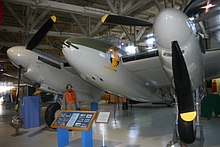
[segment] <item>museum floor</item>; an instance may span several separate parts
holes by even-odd
[[[97,124],[94,123],[93,128],[93,137],[94,147],[101,147],[103,144],[103,133],[104,131],[105,142],[105,146],[110,147],[165,147],[167,143],[171,140],[172,134],[172,122],[174,119],[173,112],[173,108],[169,108],[164,106],[150,106],[145,104],[137,105],[127,111],[117,110],[115,120],[113,115],[114,105],[112,104],[103,104],[99,106],[100,110],[112,112],[111,118],[109,123],[105,125]],[[14,130],[10,127],[9,122],[14,113],[11,113],[14,111],[5,108],[5,104],[0,104],[0,147],[57,147],[56,136],[56,131],[47,128],[42,120],[41,126],[36,128],[28,129],[22,129],[20,130],[23,135],[15,137],[10,136],[14,133]],[[204,124],[205,142],[204,147],[220,147],[220,118],[214,117],[210,120],[203,119]],[[71,143],[67,146],[80,147],[81,138],[80,140],[81,133],[73,131],[69,134]],[[42,112],[44,111],[45,107],[43,107]]]

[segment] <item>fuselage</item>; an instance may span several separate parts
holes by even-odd
[[[86,38],[70,38],[65,41],[63,48],[63,53],[69,64],[75,69],[76,69],[82,78],[93,85],[98,87],[104,90],[133,100],[142,101],[159,101],[155,94],[156,89],[154,90],[148,88],[146,84],[142,81],[135,75],[124,67],[118,56],[116,47],[112,45],[96,39]]]
[[[155,95],[155,91],[146,86],[144,82],[137,78],[137,76],[128,70],[124,67],[122,62],[119,62],[116,66],[112,66],[112,59],[118,58],[116,55],[107,53],[112,48],[117,52],[117,48],[109,44],[95,39],[87,38],[70,38],[65,41],[63,48],[63,53],[65,57],[71,66],[77,70],[81,76],[83,78],[90,83],[104,90],[136,100],[152,100],[150,101],[158,100]],[[161,63],[170,80],[171,84],[173,79],[172,66],[172,59],[171,42],[177,40],[183,53],[190,77],[192,85],[194,89],[199,87],[203,85],[204,75],[204,71],[202,54],[199,43],[195,33],[193,32],[193,28],[192,23],[186,15],[180,11],[173,9],[166,9],[161,11],[155,20],[154,25],[154,31],[159,52]]]

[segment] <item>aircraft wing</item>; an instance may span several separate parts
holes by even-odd
[[[127,69],[135,74],[140,79],[146,83],[147,82],[151,82],[149,83],[155,84],[155,86],[161,87],[170,86],[170,84],[171,84],[164,71],[160,62],[159,56],[155,56],[155,57],[146,58],[123,62],[123,64]],[[212,51],[207,51],[205,55],[204,53],[204,60],[206,79],[209,80],[213,78],[217,78],[220,77],[220,50],[210,50]]]
[[[135,60],[127,62],[124,62],[123,64],[127,69],[135,74],[140,79],[146,83],[148,82],[152,84],[155,84],[155,86],[161,87],[165,86],[170,85],[170,82],[165,73],[160,62],[159,56],[155,56],[157,57],[152,57],[143,59]]]
[[[72,68],[71,67],[64,59],[56,57],[46,53],[36,49],[34,50],[32,50],[40,56],[38,56],[38,60],[39,60],[45,63],[46,64],[47,64],[56,68],[62,69],[60,68],[62,68],[75,75],[77,74],[75,70]]]
[[[220,77],[220,49],[215,49],[217,50],[211,50],[206,52],[204,60],[205,64],[205,75],[207,80],[210,80],[211,79]]]

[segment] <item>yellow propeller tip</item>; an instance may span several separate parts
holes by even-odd
[[[194,120],[196,116],[196,111],[192,111],[192,112],[181,113],[180,116],[183,120],[189,122]]]
[[[54,21],[52,22],[56,22],[56,16],[54,15],[52,17],[51,15],[51,19]]]
[[[106,19],[109,15],[110,14],[105,14],[103,17],[102,15],[101,22],[104,23]]]

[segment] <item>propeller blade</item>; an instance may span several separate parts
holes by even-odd
[[[196,116],[196,112],[194,109],[193,95],[191,87],[191,83],[189,75],[185,61],[178,43],[177,41],[173,41],[172,44],[172,63],[174,82],[176,95],[177,97],[179,115],[178,124],[178,128],[180,140],[184,142],[189,144],[194,142],[196,137],[196,135],[193,126],[193,120],[194,120]]]
[[[17,113],[19,109],[19,101],[20,87],[21,73],[22,67],[23,66],[19,65],[18,74],[18,84],[16,96],[16,106],[15,107]]]
[[[31,39],[28,43],[27,47],[26,48],[30,50],[34,49],[40,42],[44,37],[46,34],[56,21],[56,16],[51,16],[43,25],[36,33]]]
[[[116,24],[121,25],[136,26],[152,26],[153,24],[144,20],[139,19],[131,17],[117,15],[113,15],[108,14],[104,15],[101,19],[102,24],[103,23]]]
[[[188,121],[192,121],[195,117],[196,112],[194,110],[193,93],[192,95],[191,83],[189,75],[185,61],[178,43],[177,41],[173,41],[172,44],[172,64],[174,81],[178,104],[179,110],[179,112],[183,120]]]

